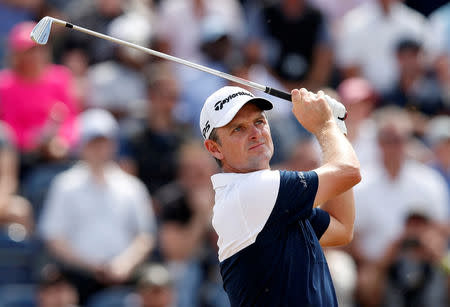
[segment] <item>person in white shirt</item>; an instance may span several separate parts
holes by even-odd
[[[356,209],[355,236],[354,242],[363,261],[373,262],[378,261],[384,253],[387,246],[402,232],[404,223],[408,213],[414,206],[425,205],[434,221],[441,222],[448,222],[448,193],[444,179],[439,173],[428,166],[407,157],[407,149],[412,137],[412,123],[406,113],[400,109],[391,106],[377,112],[377,139],[380,151],[380,157],[362,169],[364,180],[355,190]]]
[[[121,284],[129,280],[134,269],[146,259],[154,244],[155,224],[151,200],[147,191],[142,182],[121,170],[113,161],[116,147],[114,140],[118,131],[118,124],[109,112],[99,109],[92,109],[81,113],[79,123],[81,131],[80,161],[70,169],[57,176],[52,183],[44,205],[44,209],[39,224],[39,231],[52,255],[59,261],[70,268],[72,280],[80,292],[80,303],[84,304],[90,295],[103,288],[113,284]]]
[[[406,220],[410,212],[418,206],[426,208],[429,219],[435,223],[448,223],[448,195],[444,180],[437,171],[417,161],[408,158],[408,151],[412,136],[412,123],[405,111],[396,107],[386,107],[378,111],[374,116],[376,120],[376,137],[379,149],[379,157],[366,166],[362,167],[363,181],[355,190],[356,216],[354,239],[351,246],[352,254],[358,263],[358,293],[359,303],[363,305],[367,303],[376,304],[381,302],[383,290],[382,272],[379,267],[383,257],[395,240],[400,237],[404,230]]]
[[[233,37],[241,40],[242,34],[245,30],[244,25],[244,18],[242,8],[238,0],[167,0],[160,3],[157,13],[157,22],[155,22],[156,30],[156,37],[164,42],[164,46],[168,47],[167,53],[185,59],[196,62],[202,62],[203,58],[201,54],[201,26],[205,17],[216,17],[227,22],[227,27],[229,27]]]
[[[409,38],[421,41],[426,37],[428,29],[426,19],[419,13],[409,8],[400,1],[394,0],[379,0],[367,2],[357,7],[344,16],[336,39],[336,57],[337,65],[343,73],[344,77],[361,76],[367,79],[380,94],[386,91],[397,80],[398,74],[395,55],[395,46],[401,39]]]

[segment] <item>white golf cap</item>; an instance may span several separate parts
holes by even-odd
[[[248,91],[242,88],[234,86],[225,86],[215,92],[206,99],[200,114],[200,128],[202,135],[205,140],[209,138],[211,131],[215,128],[223,127],[229,123],[246,103],[251,102],[255,103],[263,110],[270,110],[273,106],[271,102],[264,98],[256,97]]]
[[[80,129],[81,145],[85,145],[92,140],[98,138],[106,138],[114,140],[118,136],[119,128],[117,121],[114,118],[109,112],[103,109],[93,108],[94,109],[89,109],[80,114],[78,118]]]

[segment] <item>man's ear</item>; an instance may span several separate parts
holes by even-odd
[[[204,141],[205,148],[208,150],[213,157],[219,160],[222,160],[224,157],[221,151],[220,146],[217,142],[216,142],[212,140],[208,139]]]

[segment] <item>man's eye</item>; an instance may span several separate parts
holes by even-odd
[[[233,129],[233,132],[237,132],[241,131],[241,127],[237,127]]]
[[[256,123],[257,125],[262,124],[265,122],[262,120],[257,120]]]

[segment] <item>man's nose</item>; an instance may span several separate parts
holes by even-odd
[[[249,135],[250,139],[255,139],[259,138],[262,134],[262,131],[257,127],[253,125],[252,125],[250,129],[250,133]]]

